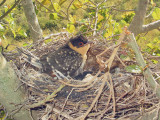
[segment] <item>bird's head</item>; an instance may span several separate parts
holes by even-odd
[[[79,53],[83,56],[86,55],[86,54],[89,49],[91,45],[91,42],[88,41],[87,38],[83,37],[85,36],[80,35],[74,38],[71,38],[69,41],[68,46],[72,49]]]

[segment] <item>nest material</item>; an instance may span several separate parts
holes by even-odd
[[[70,80],[72,81],[57,80],[38,70],[29,64],[23,61],[23,56],[18,54],[12,54],[12,58],[8,57],[8,59],[11,59],[15,61],[15,64],[13,66],[17,74],[20,79],[25,85],[28,92],[28,101],[27,106],[38,111],[41,111],[40,118],[41,120],[50,119],[67,119],[71,120],[74,119],[78,120],[84,118],[79,118],[79,116],[87,115],[86,119],[95,120],[108,119],[126,119],[124,118],[134,119],[139,118],[144,113],[153,109],[159,102],[159,100],[151,89],[148,84],[145,80],[142,74],[134,74],[125,72],[124,68],[121,61],[117,58],[115,58],[111,67],[111,72],[114,68],[114,73],[107,73],[105,69],[98,75],[97,73],[100,68],[95,56],[99,54],[105,50],[107,46],[112,46],[112,44],[105,43],[101,40],[95,38],[95,41],[100,40],[99,44],[95,44],[90,50],[88,54],[89,57],[85,66],[85,71],[91,71],[94,73],[89,77],[84,78],[89,82]],[[49,43],[36,48],[33,43],[33,50],[27,49],[31,52],[38,57],[43,54],[46,54],[47,52],[51,52],[57,49],[69,39],[63,35],[59,35],[57,40],[53,40]],[[114,46],[110,51],[102,56],[103,61],[107,60],[110,56],[114,48]],[[120,53],[121,49],[117,52]],[[14,55],[16,59],[13,59]]]

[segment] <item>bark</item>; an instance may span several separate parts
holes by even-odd
[[[34,6],[32,0],[22,0],[22,3],[24,10],[25,15],[27,19],[28,24],[30,29],[31,36],[34,42],[35,42],[40,39],[42,39],[43,34],[38,21],[35,11]]]
[[[24,107],[21,108],[21,107],[17,105],[21,105],[25,100],[25,95],[23,91],[25,90],[22,88],[17,89],[20,84],[20,82],[11,66],[10,65],[5,59],[0,52],[0,102],[6,109],[9,114],[10,115],[16,120],[31,120],[30,115],[28,110],[24,109]]]
[[[147,8],[148,0],[139,0],[138,6],[136,10],[135,15],[132,22],[131,23],[129,27],[129,30],[133,33],[134,33],[135,36],[141,33],[142,31],[142,25],[143,25],[146,14]]]
[[[160,20],[157,20],[157,21],[150,23],[146,25],[143,25],[142,33],[150,31],[154,29],[158,29],[160,26]]]
[[[147,6],[149,1],[147,0],[139,0],[138,6],[136,10],[135,15],[132,22],[131,23],[129,27],[129,30],[133,33],[134,33],[135,36],[139,35],[137,34],[148,32],[154,29],[158,29],[160,26],[160,20],[155,21],[146,25],[142,25],[144,24],[144,21],[146,16]]]

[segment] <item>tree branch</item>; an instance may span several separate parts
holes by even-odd
[[[153,22],[146,25],[143,25],[142,33],[150,31],[154,29],[158,29],[160,26],[160,20]]]
[[[138,7],[136,10],[135,15],[132,22],[131,23],[129,27],[129,30],[133,33],[134,33],[135,36],[140,33],[141,33],[142,29],[142,28],[146,14],[147,8],[148,0],[139,0]]]
[[[16,1],[14,5],[5,13],[1,16],[0,17],[0,21],[2,19],[10,13],[16,6],[17,5],[18,5],[21,0],[17,0],[19,1]]]
[[[140,50],[139,49],[138,44],[137,46],[136,40],[134,36],[134,34],[131,34],[128,36],[130,40],[129,44],[134,51],[135,53],[136,60],[141,67],[143,68],[147,65],[146,64]],[[160,99],[160,86],[155,80],[153,77],[151,70],[148,68],[146,68],[143,72],[143,74],[145,78],[149,84],[156,94],[158,98],[159,97]]]
[[[0,4],[1,7],[6,1],[7,0],[3,0]]]

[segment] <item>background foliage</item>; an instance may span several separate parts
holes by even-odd
[[[107,1],[103,2],[102,0],[47,0],[34,0],[33,2],[35,6],[35,10],[41,27],[45,36],[49,34],[58,32],[67,31],[74,34],[81,33],[85,33],[88,35],[93,35],[95,31],[98,35],[102,35],[106,40],[110,40],[117,37],[121,32],[124,26],[128,26],[132,20],[133,16],[135,15],[134,11],[137,5],[137,0],[127,1],[129,0],[117,0]],[[22,6],[20,4],[14,8],[7,16],[0,21],[0,37],[3,41],[3,45],[5,48],[8,44],[25,45],[26,42],[32,42],[30,37],[30,33],[26,19],[24,15]],[[160,39],[160,35],[159,30],[153,30],[151,32],[139,35],[137,38],[137,40],[142,50],[152,55],[160,55],[160,47],[159,43]],[[159,2],[157,1],[150,0],[148,11],[148,15],[146,17],[146,24],[152,21],[159,20],[160,18],[159,14],[160,14]],[[14,0],[10,0],[5,3],[0,9],[0,16],[4,14],[7,10],[11,8],[14,3]],[[14,47],[7,48],[10,50],[14,49]]]

